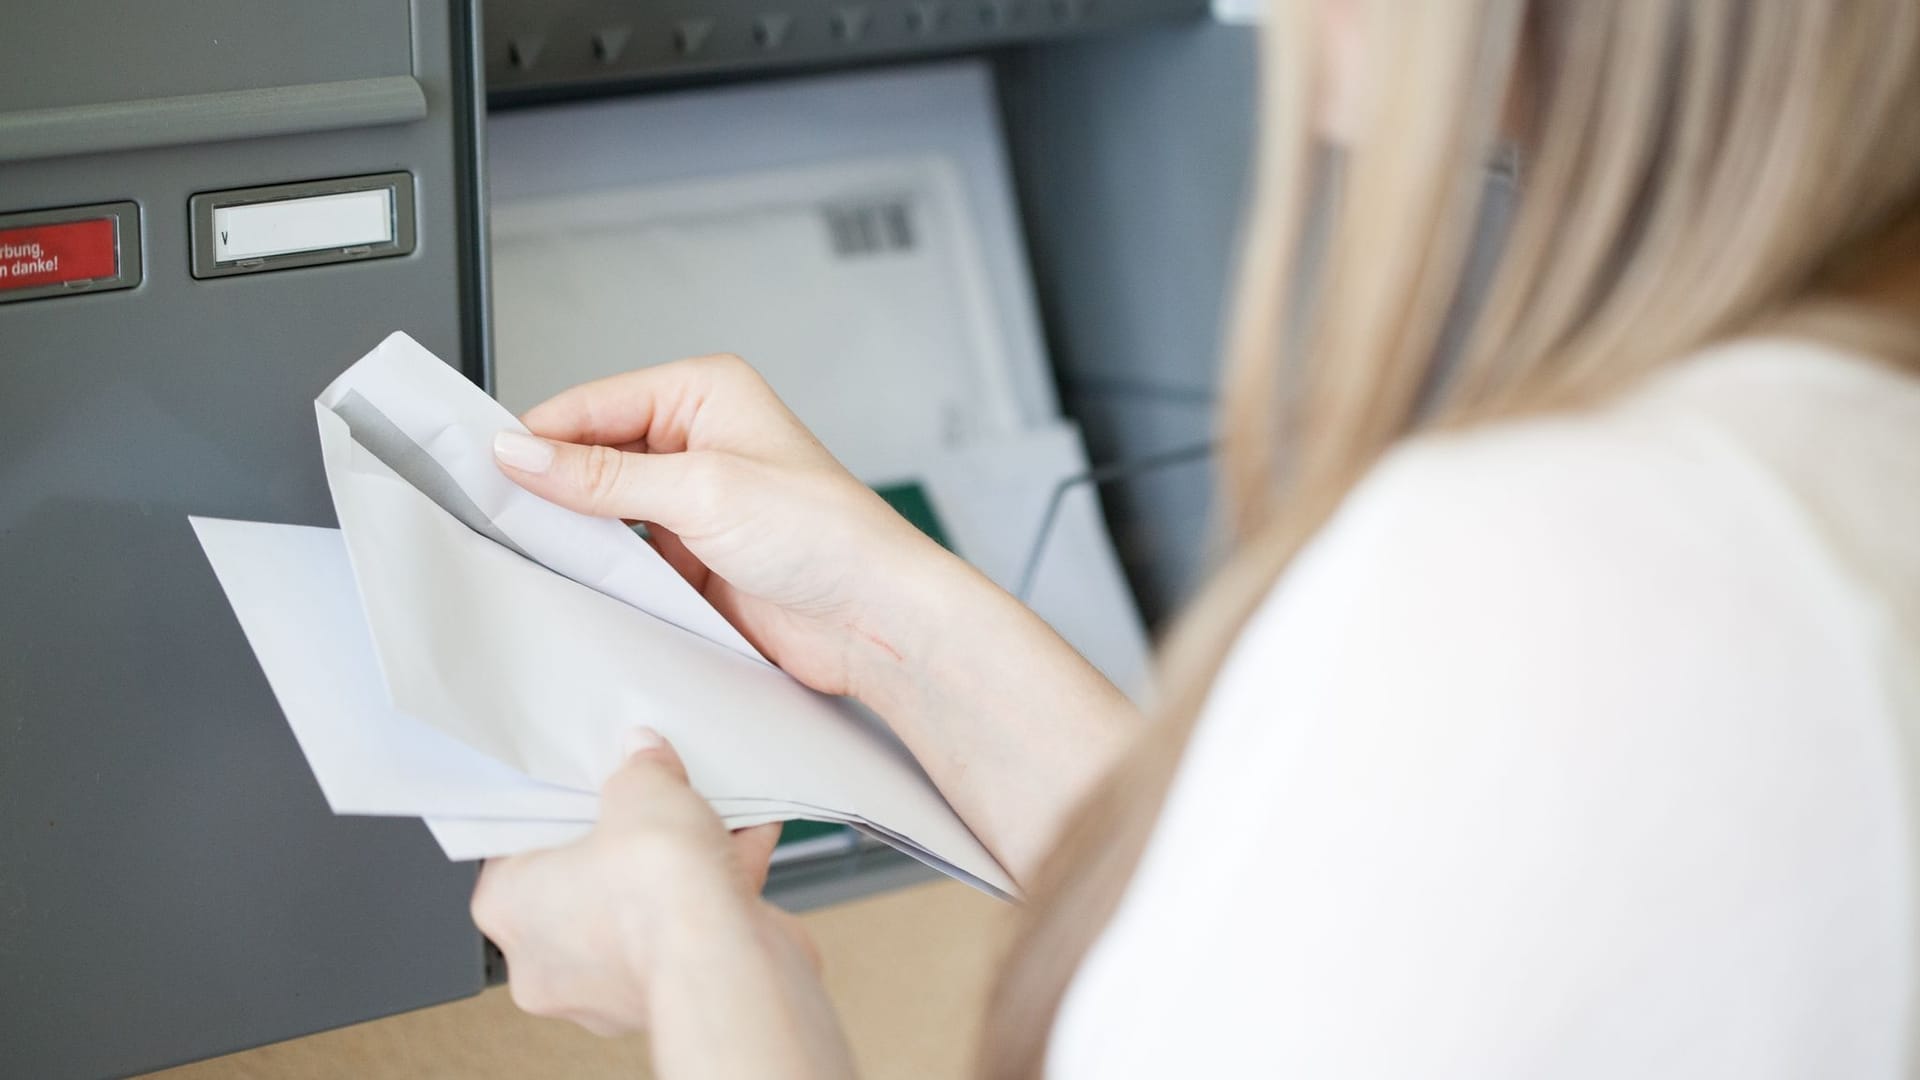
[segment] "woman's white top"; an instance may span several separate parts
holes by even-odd
[[[1048,1071],[1061,1080],[1138,1077],[1901,1077],[1915,1070],[1916,842],[1920,829],[1920,380],[1814,345],[1772,339],[1727,345],[1692,359],[1603,411],[1424,439],[1392,455],[1355,493],[1269,596],[1231,653],[1123,905],[1075,979],[1056,1022]]]

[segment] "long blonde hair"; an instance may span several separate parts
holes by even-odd
[[[1311,123],[1323,3],[1271,0],[1264,41],[1261,136],[1221,412],[1223,500],[1232,554],[1172,634],[1162,659],[1167,712],[1070,820],[1032,889],[1027,914],[989,1008],[980,1064],[983,1076],[1038,1076],[1058,1006],[1075,969],[1110,918],[1137,863],[1207,691],[1243,624],[1293,557],[1390,446],[1421,432],[1594,404],[1715,340],[1763,330],[1820,337],[1920,372],[1920,4],[1907,0],[1369,0],[1366,18],[1371,97],[1354,144],[1331,178],[1331,223],[1317,260],[1300,259],[1317,162]],[[1457,365],[1437,379],[1433,362],[1459,293],[1486,165],[1508,135],[1518,148],[1522,173],[1516,216]]]

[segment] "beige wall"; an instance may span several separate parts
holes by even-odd
[[[867,1080],[959,1078],[967,1074],[985,988],[1010,925],[1011,909],[964,886],[942,881],[810,913],[805,919],[823,954],[826,980]],[[644,1038],[599,1039],[565,1023],[535,1019],[517,1011],[503,987],[466,1000],[257,1049],[150,1075],[165,1080],[392,1080],[426,1078],[566,1077],[572,1080],[645,1077],[647,1056]]]

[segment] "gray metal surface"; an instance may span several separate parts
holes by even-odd
[[[1171,19],[1196,19],[1207,11],[1207,0],[680,0],[670,3],[634,3],[629,0],[486,0],[488,86],[496,101],[516,101],[546,94],[592,92],[595,88],[854,64],[993,48],[1030,41],[1065,38]]]
[[[999,64],[1005,119],[1036,284],[1066,410],[1082,424],[1094,462],[1128,461],[1209,438],[1223,311],[1241,217],[1253,121],[1257,31],[1204,22],[1147,29],[1100,40],[1015,51]],[[1120,481],[1102,491],[1118,549],[1148,619],[1158,624],[1187,598],[1206,565],[1212,474],[1201,462]]]
[[[430,112],[422,122],[0,165],[0,212],[127,200],[140,203],[145,278],[137,289],[0,304],[0,1024],[0,1077],[88,1077],[153,1068],[461,996],[482,985],[482,948],[465,912],[473,868],[446,863],[418,822],[333,817],[326,808],[186,522],[188,513],[331,525],[309,401],[344,365],[396,327],[479,373],[481,334],[474,305],[484,271],[462,261],[477,250],[473,146],[459,130],[474,95],[466,11],[428,0],[328,3],[180,0],[134,5],[10,3],[0,51],[0,110],[80,103],[85,87],[104,86],[102,100],[359,77],[376,67],[418,77]],[[201,281],[189,275],[188,201],[195,192],[400,170],[416,177],[419,247],[406,257]],[[194,42],[222,36],[227,18],[256,28],[284,27],[271,56],[230,71],[176,72],[221,61]],[[36,99],[12,94],[39,72],[64,92]],[[143,42],[179,43],[163,64]]]
[[[0,109],[8,112],[407,75],[413,73],[415,53],[407,0],[325,0],[324,4],[239,0],[5,0],[0,36]]]
[[[427,116],[424,92],[410,76],[389,77],[86,104],[0,113],[0,162],[88,153],[101,153],[173,145],[415,121]]]

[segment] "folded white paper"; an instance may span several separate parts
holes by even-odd
[[[342,487],[332,474],[336,458],[347,453],[342,437],[346,432],[376,473],[391,473],[473,531],[589,587],[758,660],[755,649],[642,539],[619,521],[583,516],[531,495],[500,473],[491,456],[492,437],[502,429],[526,430],[514,416],[405,334],[395,333],[331,384],[316,403],[335,502],[358,496],[374,483]]]
[[[619,762],[623,733],[643,723],[667,735],[685,760],[693,786],[731,823],[806,816],[861,825],[916,857],[992,891],[1011,895],[1015,886],[885,727],[851,703],[811,692],[760,658],[647,544],[617,522],[583,517],[533,497],[500,475],[489,457],[490,438],[512,418],[411,339],[396,333],[329,387],[317,406],[322,451],[340,531],[196,520],[195,527],[327,797],[336,810],[429,817],[451,857],[499,854],[578,833],[597,811],[594,793]]]

